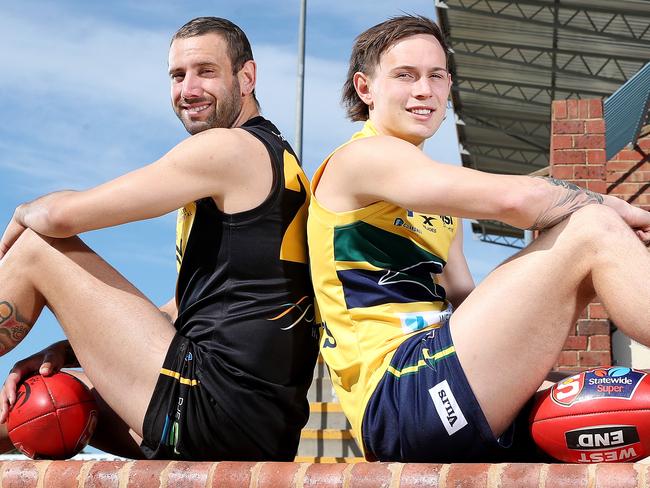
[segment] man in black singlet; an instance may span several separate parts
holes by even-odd
[[[99,448],[122,456],[203,460],[292,460],[309,411],[306,396],[317,352],[312,293],[308,275],[305,228],[309,191],[307,181],[294,153],[275,126],[261,116],[255,95],[256,67],[247,37],[237,26],[226,20],[212,17],[191,20],[173,36],[169,54],[172,106],[191,136],[154,163],[89,190],[54,192],[17,208],[0,241],[0,300],[7,310],[0,319],[0,354],[12,349],[30,331],[45,305],[58,317],[67,339],[15,364],[0,394],[0,422],[5,423],[19,382],[34,371],[49,376],[62,367],[82,366],[84,373],[74,373],[92,387],[100,406],[100,422],[91,443]],[[159,309],[75,236],[81,232],[159,216],[178,208],[177,259],[179,273],[175,298]],[[0,428],[0,448],[11,449],[4,424]]]

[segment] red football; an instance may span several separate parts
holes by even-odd
[[[591,370],[569,377],[557,383],[540,395],[536,402],[530,417],[531,434],[536,444],[549,455],[561,461],[576,463],[617,462],[631,462],[650,455],[650,376],[641,371],[623,367],[611,367]]]
[[[9,413],[7,424],[8,435],[14,446],[31,459],[64,459],[74,456],[86,446],[91,437],[97,422],[98,410],[92,394],[82,382],[73,376],[60,372],[50,376],[35,375],[28,378],[18,388],[15,402]]]

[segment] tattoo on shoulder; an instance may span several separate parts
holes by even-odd
[[[558,187],[557,195],[547,208],[542,211],[533,225],[529,230],[540,230],[551,227],[562,221],[572,213],[589,204],[602,204],[604,200],[602,195],[592,191],[582,188],[577,185],[559,179],[553,178],[536,176],[536,178],[540,178],[552,185]]]
[[[0,301],[0,355],[3,355],[13,349],[19,343],[20,343],[31,329],[31,325],[17,313],[15,305],[8,301]]]

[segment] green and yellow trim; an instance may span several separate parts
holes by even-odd
[[[445,349],[432,354],[430,354],[429,350],[425,348],[422,351],[423,359],[420,359],[415,365],[409,366],[399,370],[389,365],[386,371],[397,378],[418,372],[420,368],[424,367],[432,362],[436,362],[455,353],[455,348],[453,345]]]

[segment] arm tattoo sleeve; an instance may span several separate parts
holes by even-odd
[[[589,204],[603,204],[603,196],[597,193],[582,188],[574,184],[559,179],[544,177],[537,177],[546,181],[551,185],[556,187],[555,197],[548,207],[541,212],[534,223],[529,230],[540,230],[551,227],[562,221],[572,213]]]

